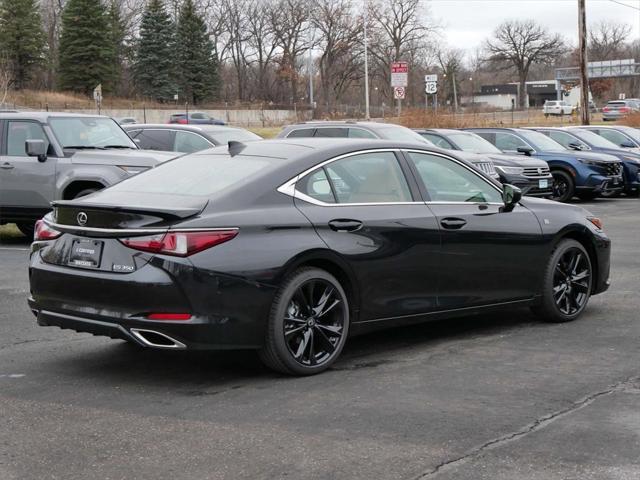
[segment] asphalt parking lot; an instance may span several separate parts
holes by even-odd
[[[583,205],[602,218],[613,245],[611,291],[593,298],[585,315],[574,323],[553,325],[539,323],[526,311],[442,321],[352,338],[336,365],[326,373],[308,378],[286,378],[269,372],[251,352],[189,353],[147,351],[113,340],[37,326],[26,304],[28,243],[16,240],[0,244],[0,479],[150,478],[299,479],[640,479],[640,255],[640,201],[631,199],[599,200]]]

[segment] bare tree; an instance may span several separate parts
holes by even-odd
[[[327,112],[331,112],[334,101],[339,104],[344,93],[361,74],[362,60],[362,51],[361,38],[363,27],[362,22],[354,14],[351,0],[319,0],[313,12],[312,24],[319,34],[318,46],[322,51],[318,61],[321,80],[322,93]]]
[[[444,98],[453,104],[454,100],[454,91],[460,92],[459,84],[461,80],[461,72],[463,68],[464,52],[459,49],[447,48],[438,49],[437,56],[438,63],[444,75],[443,83],[445,87],[444,92]]]
[[[247,25],[249,37],[248,41],[253,51],[253,58],[252,62],[254,74],[256,78],[256,83],[255,88],[258,98],[271,101],[275,100],[273,89],[271,66],[277,50],[277,45],[275,41],[275,34],[272,22],[270,20],[274,7],[274,0],[253,0],[248,9],[249,13]]]
[[[517,73],[519,81],[519,105],[524,109],[526,96],[526,83],[532,64],[552,64],[564,51],[564,41],[559,34],[552,35],[542,26],[531,20],[524,21],[512,20],[503,23],[496,28],[493,39],[486,40],[485,47],[488,53],[488,59],[494,62],[495,66],[512,69]]]
[[[288,82],[290,87],[290,97],[295,103],[298,93],[298,62],[301,56],[310,46],[308,33],[309,25],[309,3],[305,0],[278,0],[271,12],[271,24],[274,34],[275,42],[279,49],[280,56],[277,60],[279,64],[278,74],[281,79]]]
[[[592,25],[589,31],[588,45],[589,49],[589,60],[593,61],[606,60],[611,60],[619,57],[628,46],[627,42],[632,30],[630,25],[610,22],[606,21],[602,21]]]
[[[228,36],[228,48],[230,53],[230,57],[236,73],[237,89],[237,100],[241,101],[245,100],[248,80],[247,69],[248,71],[248,56],[250,33],[248,29],[249,23],[249,2],[246,0],[222,0],[223,16],[225,29]]]
[[[5,102],[8,95],[9,89],[11,82],[12,75],[8,60],[4,56],[0,56],[0,108],[2,108]]]
[[[376,3],[372,3],[368,14],[372,20],[372,30],[370,46],[370,53],[377,63],[376,74],[388,81],[380,83],[386,92],[390,93],[388,78],[390,77],[390,63],[399,60],[407,60],[419,56],[419,51],[429,48],[428,39],[439,30],[439,26],[432,22],[427,17],[428,10],[423,5],[421,0],[380,0]]]

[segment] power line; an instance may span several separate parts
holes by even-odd
[[[609,0],[610,2],[627,7],[635,10],[640,11],[640,8],[635,6],[624,3],[617,0]]]

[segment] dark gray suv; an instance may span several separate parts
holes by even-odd
[[[175,157],[176,153],[141,151],[115,121],[109,117],[49,112],[0,112],[0,224],[15,223],[26,236],[33,235],[34,222],[50,211],[50,202],[59,199],[70,199],[87,195],[154,166],[158,163]]]

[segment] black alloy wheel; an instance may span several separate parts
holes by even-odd
[[[327,272],[313,268],[303,268],[294,273],[287,279],[274,300],[264,347],[260,352],[260,357],[267,366],[282,373],[304,375],[318,373],[329,367],[339,355],[347,338],[349,323],[349,305],[344,291],[339,282]]]
[[[543,296],[541,305],[534,307],[534,312],[548,321],[555,322],[571,321],[578,317],[586,307],[591,293],[593,276],[591,260],[585,248],[578,241],[567,239],[559,243],[554,252],[548,265],[545,278]]]
[[[552,171],[553,179],[551,199],[561,202],[567,202],[574,196],[575,188],[573,180],[568,173],[558,170]]]

